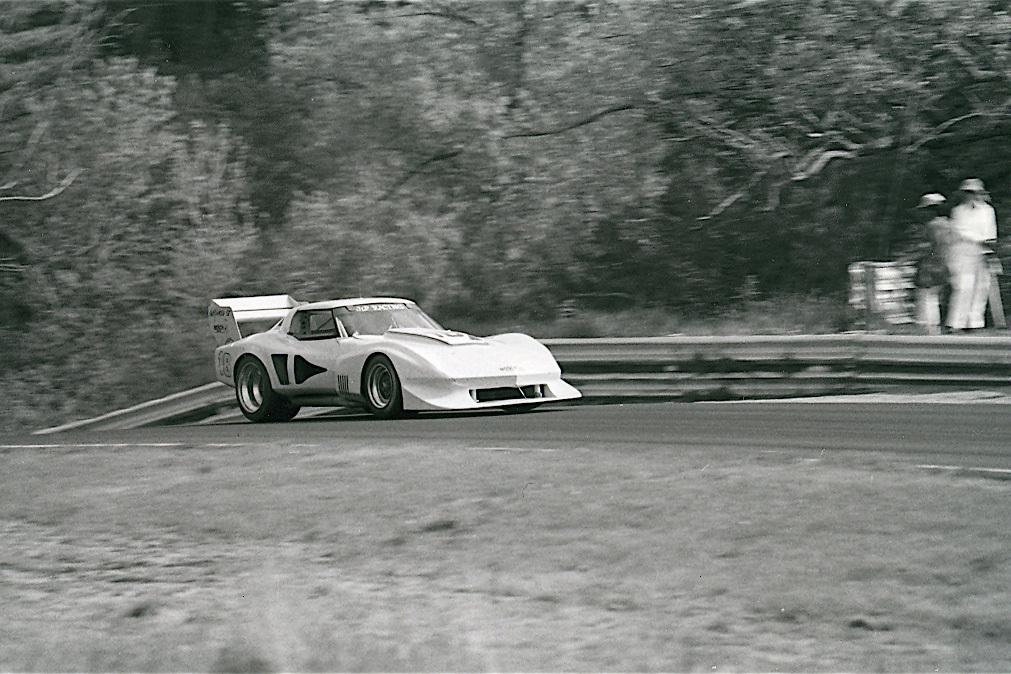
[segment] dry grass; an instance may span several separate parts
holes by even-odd
[[[787,453],[594,446],[579,448],[397,445],[375,448],[351,445],[7,451],[0,483],[0,670],[204,671],[637,670],[696,671],[1011,671],[1011,497],[1011,483],[929,474],[866,457],[858,466]]]

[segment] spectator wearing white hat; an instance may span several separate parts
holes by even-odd
[[[985,257],[998,236],[994,209],[990,206],[983,182],[977,178],[968,178],[960,185],[961,201],[950,213],[952,239],[948,254],[952,290],[949,307],[947,324],[954,331],[983,328],[985,324],[985,313],[990,281],[990,272]]]
[[[917,232],[916,241],[906,257],[915,261],[917,266],[914,281],[916,288],[916,321],[929,334],[940,334],[940,291],[949,281],[947,257],[951,236],[950,219],[945,215],[946,199],[941,193],[930,193],[922,196],[917,208],[922,221],[922,229]]]

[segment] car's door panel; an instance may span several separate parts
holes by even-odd
[[[289,347],[284,355],[284,377],[278,371],[278,379],[282,384],[281,390],[289,394],[333,394],[336,390],[337,379],[334,370],[339,350],[340,333],[331,310],[309,310],[296,313],[291,322],[291,330],[284,338]],[[275,359],[275,367],[279,364]]]

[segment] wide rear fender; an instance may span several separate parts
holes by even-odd
[[[237,364],[243,357],[256,357],[264,367],[270,379],[272,386],[277,388],[281,385],[271,361],[270,354],[280,350],[273,347],[276,340],[265,339],[266,335],[261,334],[255,336],[255,341],[249,337],[216,348],[214,352],[214,366],[216,379],[230,386],[235,386],[234,375]]]

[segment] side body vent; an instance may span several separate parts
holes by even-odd
[[[300,355],[294,356],[294,375],[296,384],[301,384],[312,377],[322,373],[326,372],[326,368],[317,365],[308,361]]]
[[[279,381],[281,385],[288,385],[289,381],[287,367],[287,356],[284,354],[272,354],[271,357],[272,363]]]
[[[345,394],[350,393],[350,379],[348,375],[340,375],[340,374],[336,376],[337,386],[337,392]]]

